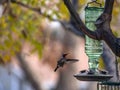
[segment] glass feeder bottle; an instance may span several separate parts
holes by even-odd
[[[91,38],[90,38],[87,36],[85,36],[86,41],[85,44],[85,52],[87,55],[89,59],[88,61],[89,67],[89,69],[95,70],[95,72],[98,68],[99,62],[98,64],[99,60],[98,62],[100,55],[101,57],[101,55],[103,51],[103,43],[101,41],[95,40]],[[96,26],[94,24],[96,20],[101,14],[103,12],[103,8],[95,7],[86,7],[85,10],[85,23],[88,29],[92,30],[92,31],[96,30]]]

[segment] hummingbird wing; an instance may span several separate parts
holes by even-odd
[[[80,60],[76,59],[66,59],[66,61],[69,61],[76,62]]]

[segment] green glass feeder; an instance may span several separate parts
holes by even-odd
[[[85,51],[89,59],[88,65],[89,63],[89,69],[95,71],[98,69],[98,64],[99,66],[98,62],[99,58],[103,52],[103,43],[101,41],[95,40],[91,38],[90,38],[87,36],[85,36],[86,41],[85,46]],[[85,10],[85,23],[88,29],[92,30],[92,31],[96,30],[96,26],[94,24],[96,20],[101,14],[103,12],[103,8],[99,7],[86,7]]]
[[[74,75],[78,80],[85,81],[106,81],[110,79],[111,77],[112,79],[112,76],[108,74],[109,73],[105,70],[99,70],[98,67],[99,63],[99,59],[101,55],[103,52],[103,45],[102,41],[95,40],[91,38],[89,38],[86,34],[85,38],[86,42],[85,43],[85,52],[87,55],[89,60],[88,61],[89,66],[89,70],[83,70],[79,72],[81,73]],[[95,23],[97,19],[101,14],[103,12],[104,8],[102,8],[100,3],[98,3],[95,1],[88,3],[86,8],[85,9],[85,24],[87,28],[93,31],[97,30],[96,29],[96,27],[94,23]],[[90,4],[95,2],[97,4],[99,4],[99,7],[93,6],[89,7],[89,3]]]

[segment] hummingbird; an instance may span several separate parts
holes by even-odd
[[[77,59],[68,59],[65,57],[69,54],[63,54],[61,58],[57,61],[57,65],[54,71],[56,72],[59,67],[63,67],[65,63],[66,64],[68,62],[72,62],[70,61],[75,62],[80,61]]]

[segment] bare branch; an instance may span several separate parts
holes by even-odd
[[[78,36],[84,37],[84,34],[81,32],[77,30],[77,29],[73,24],[65,22],[66,21],[59,21],[59,22],[65,30],[67,30],[73,33]]]
[[[21,66],[21,67],[23,70],[27,78],[31,83],[34,89],[35,90],[42,90],[40,86],[40,85],[33,76],[28,68],[28,66],[25,61],[21,54],[22,53],[17,53],[16,55],[17,59],[19,62]]]
[[[64,3],[68,9],[71,15],[75,21],[76,22],[76,26],[78,29],[78,31],[82,32],[81,31],[88,35],[89,37],[95,39],[99,39],[99,35],[98,32],[94,32],[89,30],[84,24],[80,18],[79,15],[73,7],[73,6],[70,1],[71,0],[63,0],[64,2]]]
[[[50,20],[55,21],[59,21],[59,20],[51,18],[50,15],[47,15],[41,12],[41,8],[39,7],[40,8],[35,7],[35,8],[21,2],[20,1],[12,0],[11,2],[15,4],[19,5],[28,9],[38,13],[40,15],[44,17],[49,19]]]
[[[42,14],[41,9],[39,8],[34,8],[23,3],[18,1],[13,0],[12,2],[11,0],[11,2],[19,5],[31,10],[36,12],[40,14]]]
[[[120,39],[115,37],[112,32],[110,25],[112,13],[113,8],[114,0],[106,0],[105,7],[103,14],[99,15],[101,16],[96,20],[95,26],[96,24],[97,30],[94,32],[89,30],[84,24],[80,18],[78,14],[75,10],[70,1],[71,0],[63,0],[71,15],[71,16],[75,21],[78,32],[79,31],[81,30],[83,32],[91,38],[99,40],[104,40],[108,45],[110,47],[114,54],[120,57]]]
[[[105,5],[104,13],[106,13],[110,15],[111,16],[113,8],[114,0],[106,0]]]

